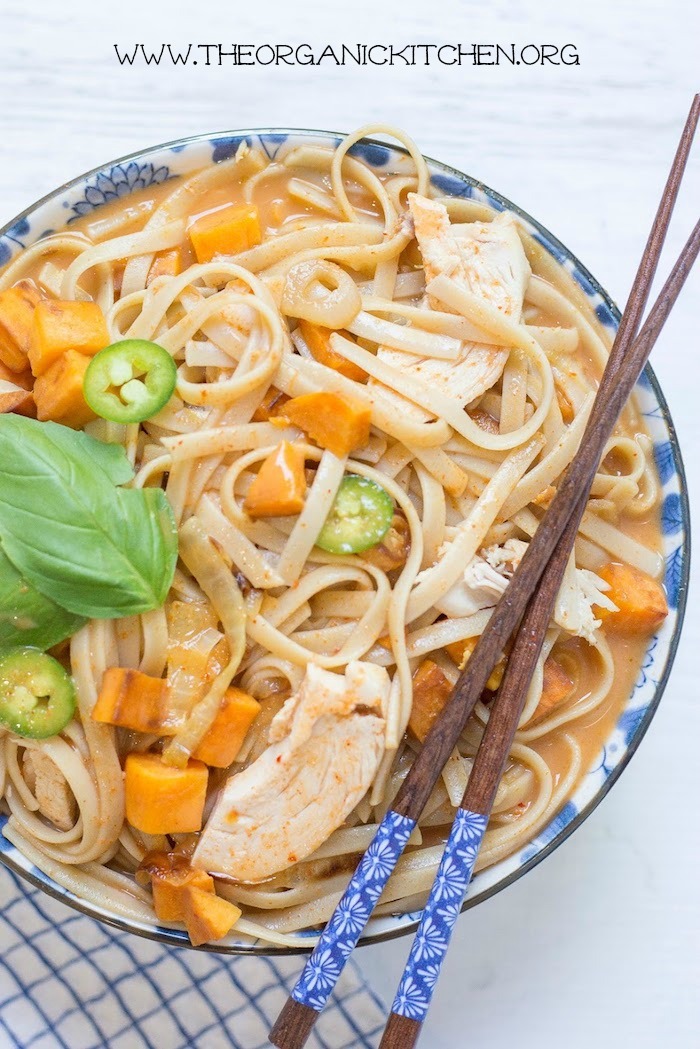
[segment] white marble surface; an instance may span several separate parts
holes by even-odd
[[[379,119],[404,125],[426,152],[459,166],[510,196],[556,232],[623,303],[693,90],[697,90],[700,7],[692,0],[605,0],[429,4],[424,1],[359,0],[343,5],[327,0],[271,0],[255,5],[122,0],[106,4],[0,1],[0,218],[2,222],[65,179],[115,156],[181,135],[249,126],[305,126],[346,130]],[[700,702],[695,658],[700,632],[700,598],[691,592],[685,636],[666,697],[641,750],[611,795],[570,841],[529,876],[461,920],[422,1043],[431,1049],[454,1049],[469,1044],[497,1049],[617,1048],[692,1049],[700,1044],[700,891],[700,823],[698,819]],[[391,42],[574,43],[581,54],[581,66],[543,69],[494,67],[357,68],[120,68],[112,44],[214,42]],[[692,501],[697,507],[700,478],[698,271],[693,277],[653,358],[684,448]],[[408,946],[400,942],[367,949],[360,956],[380,991],[390,996]],[[679,247],[697,216],[700,142],[677,211],[667,255]]]

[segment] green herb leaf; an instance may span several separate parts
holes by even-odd
[[[19,646],[46,649],[68,638],[86,622],[84,618],[67,611],[42,594],[20,575],[0,546],[0,649]]]
[[[133,468],[122,446],[97,440],[87,434],[50,421],[42,423],[15,415],[11,417],[17,421],[10,423],[10,428],[19,429],[19,433],[28,433],[25,423],[29,422],[30,432],[42,433],[49,437],[50,441],[70,457],[83,456],[87,466],[92,465],[114,485],[121,485],[131,480],[134,475]],[[7,429],[6,422],[3,429]],[[88,460],[93,460],[91,465]]]
[[[16,415],[0,415],[0,542],[15,568],[44,595],[71,612],[91,618],[113,618],[141,613],[162,605],[172,581],[177,558],[177,530],[170,505],[161,489],[117,489],[114,482],[133,475],[122,448],[101,443],[60,425],[41,423]]]

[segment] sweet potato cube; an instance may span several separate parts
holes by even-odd
[[[104,674],[98,698],[92,712],[93,720],[145,733],[174,735],[179,726],[179,719],[173,716],[168,701],[168,684],[166,680],[147,675],[137,670],[118,667],[109,667]]]
[[[0,293],[0,363],[13,372],[24,372],[28,366],[28,354],[33,335],[34,313],[36,306],[42,299],[40,291],[32,281],[24,280]]]
[[[14,372],[0,361],[0,381],[9,382],[22,388],[28,391],[32,390],[34,382],[34,378],[28,365],[28,360],[25,358],[25,369],[19,372]]]
[[[149,270],[146,281],[146,286],[149,286],[156,278],[164,276],[175,276],[182,272],[182,253],[180,248],[176,248],[171,250],[158,252],[155,256]]]
[[[196,219],[189,228],[189,234],[198,262],[203,263],[211,261],[215,255],[235,255],[261,243],[262,235],[257,208],[250,204],[231,204],[202,215]]]
[[[129,823],[143,833],[157,835],[163,834],[192,833],[201,830],[208,779],[208,769],[203,762],[192,760],[182,769],[166,765],[156,753],[131,753],[126,757],[125,772],[126,816]]]
[[[252,417],[252,421],[257,422],[264,422],[269,421],[278,413],[283,409],[283,405],[289,401],[289,397],[274,386],[270,386],[254,413]]]
[[[531,719],[533,721],[543,717],[571,696],[574,688],[574,683],[559,662],[550,655],[545,661],[543,669],[543,686],[542,695]]]
[[[51,367],[36,380],[34,391],[38,419],[42,421],[51,420],[75,428],[80,428],[96,416],[86,403],[83,393],[83,382],[90,358],[74,350],[69,350],[60,356]]]
[[[364,447],[370,438],[371,409],[355,399],[328,392],[318,392],[295,397],[285,404],[282,413],[287,420],[304,431],[319,445],[341,458],[349,454],[354,449]]]
[[[99,306],[93,302],[49,300],[41,300],[34,311],[34,330],[28,353],[33,374],[38,377],[47,372],[66,351],[74,351],[90,358],[110,343],[110,339],[105,318]]]
[[[460,670],[464,669],[476,646],[478,638],[470,638],[465,640],[450,643],[446,647],[447,653]],[[491,691],[495,691],[500,687],[506,667],[506,659],[503,655],[493,669],[486,684],[486,688]]]
[[[31,388],[26,386],[23,380],[25,373],[12,373],[0,363],[0,414],[12,412],[29,416],[36,416],[36,408]]]
[[[305,320],[299,320],[299,331],[314,359],[320,363],[355,381],[363,383],[368,379],[367,373],[352,362],[346,359],[331,347],[330,338],[332,330]],[[349,339],[353,337],[345,333]]]
[[[192,945],[197,946],[222,939],[229,933],[241,916],[242,910],[230,902],[196,887],[190,886],[184,891],[184,921]]]
[[[242,745],[248,730],[262,708],[260,704],[250,695],[234,686],[227,690],[222,699],[219,711],[213,723],[194,752],[193,757],[212,767],[227,768],[233,763]]]
[[[619,611],[615,612],[595,606],[594,611],[597,618],[601,619],[605,626],[618,632],[639,636],[648,636],[660,627],[668,613],[668,604],[664,590],[658,582],[638,569],[625,564],[611,562],[598,571],[599,576],[611,585],[606,595],[617,607]]]
[[[215,892],[214,881],[208,873],[190,868],[181,868],[166,874],[154,874],[151,880],[154,908],[158,919],[162,921],[182,921],[184,917],[184,898],[185,890],[189,888],[196,888],[201,891],[212,894]]]
[[[304,467],[304,452],[300,446],[283,441],[264,461],[258,473],[247,492],[243,505],[244,510],[252,517],[272,517],[298,514],[303,509],[307,485]]]
[[[452,691],[452,685],[444,673],[433,661],[425,659],[413,675],[413,703],[408,726],[413,735],[422,743],[426,738],[435,721],[442,711]]]

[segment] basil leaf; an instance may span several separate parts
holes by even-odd
[[[44,650],[68,638],[85,623],[85,619],[67,611],[45,596],[23,578],[0,547],[0,647],[32,646]]]
[[[89,618],[113,618],[141,613],[162,605],[171,584],[177,559],[177,531],[171,507],[161,489],[123,489],[114,487],[114,478],[126,476],[124,451],[95,441],[78,432],[54,424],[48,425],[18,416],[0,415],[0,541],[12,563],[41,593],[69,611]]]
[[[11,428],[25,434],[33,432],[48,434],[52,442],[70,456],[82,454],[94,460],[94,465],[115,485],[121,485],[131,480],[135,474],[124,449],[121,445],[104,442],[96,439],[81,431],[77,431],[53,422],[40,422],[18,416],[13,416],[18,421],[10,424]]]

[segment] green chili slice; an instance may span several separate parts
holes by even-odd
[[[118,342],[106,347],[95,355],[87,368],[83,383],[83,393],[88,404],[97,415],[114,422],[125,424],[139,422],[150,418],[165,406],[173,394],[177,378],[177,368],[170,354],[160,346],[147,340],[132,339]]]
[[[331,510],[316,542],[320,548],[334,554],[350,554],[362,552],[379,542],[389,530],[394,512],[394,503],[390,495],[379,485],[371,479],[350,473],[343,478]]]
[[[0,653],[0,722],[14,733],[27,738],[42,739],[57,735],[73,717],[76,704],[75,688],[70,677],[60,663],[47,654],[33,648],[16,648]]]

